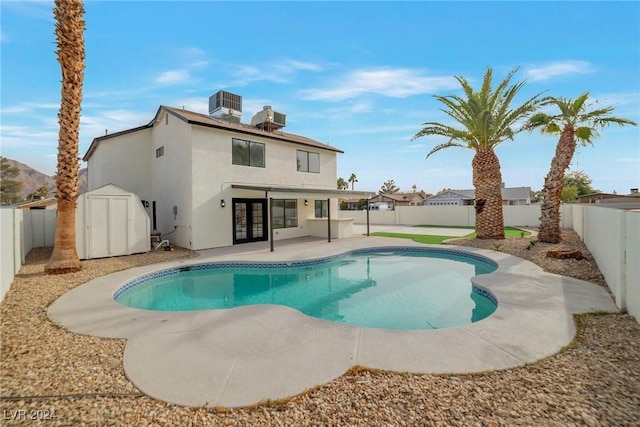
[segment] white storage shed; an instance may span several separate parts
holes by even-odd
[[[92,191],[81,194],[78,198],[76,213],[76,245],[79,259],[101,258],[148,252],[150,248],[150,219],[138,196],[112,184],[108,184]]]

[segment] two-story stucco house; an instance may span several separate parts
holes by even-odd
[[[91,190],[110,183],[139,195],[152,219],[152,228],[159,231],[162,237],[181,247],[197,250],[264,240],[311,236],[342,238],[352,236],[352,219],[338,219],[338,197],[370,197],[369,193],[337,190],[337,156],[342,150],[306,137],[283,132],[286,116],[266,107],[252,118],[252,124],[241,123],[242,102],[240,96],[221,91],[210,97],[208,115],[160,105],[154,119],[143,126],[95,138],[83,159],[88,163],[88,185]]]

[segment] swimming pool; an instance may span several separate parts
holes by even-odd
[[[495,311],[497,302],[491,293],[470,283],[473,276],[490,273],[497,268],[497,264],[486,257],[448,249],[405,247],[361,249],[334,256],[313,260],[285,262],[222,262],[193,265],[162,270],[139,277],[119,287],[114,294],[114,299],[121,304],[140,309],[164,311],[184,311],[232,308],[251,304],[276,304],[292,307],[310,316],[331,321],[373,328],[413,330],[443,328],[468,324],[485,318]]]

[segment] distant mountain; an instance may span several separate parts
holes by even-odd
[[[23,187],[21,193],[21,198],[24,200],[28,200],[29,194],[44,186],[49,190],[48,198],[54,196],[56,191],[55,177],[49,176],[34,169],[29,166],[15,160],[7,158],[8,164],[16,167],[20,170],[20,174],[14,179],[23,183]],[[88,186],[88,178],[87,169],[85,168],[79,170],[79,194],[87,192]]]

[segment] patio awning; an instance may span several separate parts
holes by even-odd
[[[314,199],[321,198],[325,198],[329,199],[334,198],[340,199],[341,198],[349,199],[354,198],[370,199],[376,194],[372,192],[366,192],[321,188],[291,187],[281,187],[264,185],[232,184],[231,186],[232,190],[240,190],[259,191],[264,192],[266,198],[272,199],[283,198],[309,198]],[[274,238],[273,233],[274,229],[273,222],[273,214],[270,212],[270,222],[268,226],[270,245],[270,250],[274,252]],[[327,234],[328,242],[331,242],[331,218],[329,209],[327,219]],[[369,211],[367,208],[367,236],[369,233]],[[268,209],[272,209],[272,203]]]
[[[323,196],[327,198],[334,198],[347,199],[352,198],[369,199],[377,193],[371,192],[342,190],[321,188],[282,187],[259,185],[235,184],[231,184],[232,189],[260,191],[265,192],[266,197],[277,197],[285,195],[294,196],[298,196],[301,198]]]

